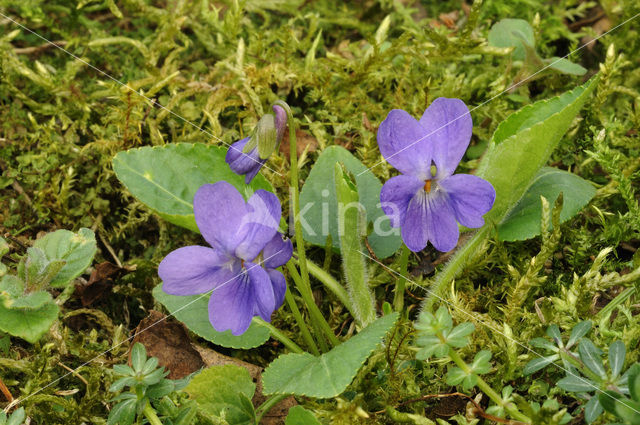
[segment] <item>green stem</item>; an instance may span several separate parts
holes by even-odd
[[[585,376],[591,380],[597,382],[601,382],[602,378],[583,364],[580,360],[575,357],[567,352],[566,349],[560,349],[559,354],[562,360],[573,365],[575,367]],[[575,376],[580,380],[581,379],[579,376]]]
[[[321,267],[309,260],[307,260],[308,269],[311,275],[312,275],[322,283],[326,288],[330,290],[349,311],[353,313],[353,306],[346,290],[340,283]],[[294,258],[294,262],[298,265],[298,260]]]
[[[261,421],[264,415],[277,404],[289,396],[288,394],[279,394],[270,397],[256,409],[257,413],[256,422],[258,425]]]
[[[332,346],[336,346],[340,344],[340,342],[337,338],[328,324],[314,301],[310,286],[307,286],[291,261],[287,262],[287,268],[297,287],[309,311],[313,324],[322,332],[316,337],[321,337],[323,333],[330,342]],[[318,341],[322,347],[323,341],[321,338],[318,338]],[[323,347],[323,351],[326,351]]]
[[[617,296],[595,315],[597,319],[605,317],[634,294],[636,290],[635,286],[627,288]]]
[[[462,247],[454,254],[452,258],[438,274],[435,281],[423,306],[422,311],[431,311],[432,307],[436,300],[443,298],[444,289],[456,276],[459,272],[466,264],[469,259],[475,252],[478,247],[485,239],[489,232],[490,226],[485,225]]]
[[[300,282],[296,282],[298,288],[309,310],[312,320],[316,322],[319,327],[325,331],[330,342],[334,345],[340,344],[339,342],[324,319],[312,298],[311,289],[301,222],[299,216],[300,208],[299,191],[298,170],[297,145],[295,120],[289,105],[279,100],[273,103],[283,108],[287,115],[287,121],[289,129],[290,153],[290,191],[292,199],[290,201],[293,206],[293,214],[295,238],[301,277]],[[288,262],[287,266],[290,272],[293,267]]]
[[[531,419],[519,411],[512,403],[504,401],[500,395],[495,391],[479,376],[475,375],[477,379],[477,387],[489,397],[496,404],[504,408],[507,413],[514,419],[527,423],[531,423]],[[473,372],[466,363],[454,349],[450,347],[449,352],[449,356],[454,362],[459,367],[467,374],[473,374]]]
[[[254,316],[252,320],[261,326],[265,327],[269,330],[272,337],[278,340],[284,344],[289,350],[295,353],[304,353],[304,351],[294,342],[285,335],[279,330],[269,323],[265,321],[257,316]]]
[[[143,413],[151,425],[163,425],[159,418],[158,417],[155,411],[152,407],[149,401],[147,401],[144,407],[143,412]]]
[[[402,250],[400,260],[400,267],[399,276],[396,282],[394,297],[394,307],[397,312],[402,312],[404,304],[404,296],[406,281],[406,277],[410,252],[407,246],[403,243]]]
[[[316,344],[312,337],[310,332],[297,306],[294,298],[289,289],[287,288],[285,295],[285,299],[288,305],[292,312],[304,339],[308,347],[314,355],[319,355],[320,353]]]

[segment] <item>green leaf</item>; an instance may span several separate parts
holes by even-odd
[[[587,379],[575,375],[571,375],[562,379],[557,382],[557,386],[567,391],[572,392],[591,392],[597,390],[597,386],[594,385],[594,383]]]
[[[26,413],[23,407],[21,407],[12,413],[8,419],[6,423],[6,425],[22,425],[26,418]]]
[[[491,211],[484,216],[487,222],[500,223],[507,214],[522,197],[532,183],[539,170],[547,163],[552,153],[571,124],[574,118],[597,85],[598,78],[595,77],[585,84],[560,96],[532,104],[511,115],[499,125],[493,136],[486,154],[479,165],[477,175],[489,181],[496,189],[496,201]]]
[[[608,359],[611,371],[611,378],[615,380],[621,371],[625,361],[626,347],[623,341],[618,340],[612,343],[609,348]]]
[[[590,340],[585,338],[581,340],[578,349],[580,359],[586,367],[603,379],[605,379],[607,376],[601,357],[602,351],[593,344]]]
[[[527,43],[531,47],[535,46],[535,41],[533,29],[527,21],[520,19],[511,19],[507,18],[501,20],[492,26],[488,36],[489,45],[502,48],[511,47],[515,48],[512,54],[513,60],[524,60],[525,56],[525,48],[524,43]]]
[[[117,177],[133,195],[167,221],[198,233],[193,213],[193,198],[198,188],[204,184],[226,181],[233,185],[247,198],[257,189],[274,190],[262,175],[257,175],[248,187],[244,182],[244,176],[236,175],[225,162],[226,148],[201,144],[178,143],[155,147],[143,147],[118,153],[113,160],[113,166]]]
[[[603,408],[596,396],[592,396],[589,400],[584,407],[584,413],[586,423],[591,423],[597,419],[603,412]]]
[[[3,292],[7,296],[11,298],[16,298],[21,296],[25,292],[25,287],[23,281],[17,277],[12,275],[4,275],[0,280],[0,296]]]
[[[458,367],[450,367],[447,372],[446,379],[447,384],[452,386],[460,384],[468,375],[465,371]]]
[[[131,362],[133,370],[137,373],[140,373],[142,370],[147,358],[145,346],[140,343],[135,343],[131,351]]]
[[[449,332],[445,331],[444,330],[443,334],[445,338],[445,343],[453,347],[457,347],[458,348],[466,346],[468,343],[468,336],[474,331],[475,327],[472,323],[466,322],[458,325]]]
[[[476,375],[485,374],[490,371],[491,367],[490,361],[492,354],[489,350],[481,350],[475,355],[474,360],[471,366],[471,368]]]
[[[338,222],[337,218],[338,204],[335,189],[335,180],[334,169],[335,163],[342,163],[348,172],[352,173],[355,177],[358,195],[366,213],[366,223],[373,224],[372,231],[368,237],[369,244],[378,258],[385,258],[395,253],[400,246],[401,240],[399,232],[391,228],[389,220],[380,207],[380,193],[382,185],[370,170],[366,167],[347,150],[338,146],[331,146],[322,151],[303,186],[300,197],[301,219],[303,226],[303,237],[310,243],[324,247],[329,233],[334,248],[339,250]]]
[[[498,237],[504,241],[512,241],[528,239],[541,234],[541,222],[542,208],[540,197],[544,196],[550,204],[554,203],[559,194],[563,193],[563,205],[559,221],[564,222],[579,212],[595,195],[596,191],[592,184],[578,176],[568,172],[549,167],[544,167],[538,173],[524,195],[498,226]]]
[[[318,398],[329,398],[337,396],[343,392],[351,382],[360,368],[398,318],[398,312],[379,318],[359,333],[321,356],[315,357],[307,353],[299,354],[294,353],[281,355],[264,370],[263,376],[264,394],[288,394],[301,395]]]
[[[640,414],[637,413],[640,411],[640,403],[631,400],[625,397],[621,394],[610,390],[608,390],[598,394],[598,398],[603,408],[608,412],[614,414],[625,421],[627,423],[633,425],[640,425]]]
[[[553,356],[541,357],[533,359],[526,364],[523,370],[523,374],[526,376],[534,373],[542,369],[548,365],[559,359],[559,355],[551,355]]]
[[[591,330],[592,325],[592,321],[583,321],[574,326],[571,332],[569,340],[567,341],[566,348],[570,348]]]
[[[321,425],[320,423],[312,413],[301,406],[294,406],[289,409],[285,422],[285,425]]]
[[[51,325],[58,317],[59,308],[52,299],[49,293],[42,291],[15,299],[5,294],[0,293],[0,330],[5,332],[11,335],[19,337],[31,343],[35,343],[50,329]]]
[[[545,65],[549,65],[550,68],[558,71],[564,74],[582,76],[588,71],[585,68],[578,64],[572,62],[564,58],[555,57],[551,57],[543,61]]]
[[[135,419],[136,414],[137,400],[135,399],[129,399],[116,404],[113,408],[110,413],[108,418],[107,425],[131,425]]]
[[[63,287],[84,272],[91,264],[97,248],[94,232],[87,228],[82,228],[76,233],[66,230],[59,230],[47,234],[43,237],[35,241],[33,246],[42,250],[50,261],[63,261],[66,263],[53,278],[50,285],[54,287]]]
[[[629,393],[632,399],[636,401],[640,402],[640,363],[636,363],[628,369],[628,381]]]
[[[224,417],[229,425],[254,424],[255,420],[255,413],[250,401],[256,388],[248,371],[244,368],[234,365],[223,365],[209,368],[204,370],[193,378],[191,382],[184,389],[198,404],[205,412],[218,417],[224,413]]]
[[[230,330],[223,332],[219,332],[215,330],[209,321],[208,308],[209,295],[177,296],[167,294],[161,289],[162,283],[154,288],[153,293],[154,298],[166,307],[169,312],[188,327],[192,331],[201,337],[221,346],[239,349],[248,349],[260,346],[269,339],[270,334],[268,329],[253,323],[246,332],[241,335],[237,336],[232,335]]]

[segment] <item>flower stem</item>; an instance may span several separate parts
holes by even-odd
[[[507,413],[514,419],[527,423],[531,423],[532,420],[518,410],[513,403],[507,402],[479,376],[475,375],[477,379],[477,387],[491,399],[496,404],[504,408]],[[449,356],[459,368],[468,374],[472,374],[473,372],[466,363],[460,356],[454,348],[450,347],[449,350]]]
[[[394,307],[397,312],[402,312],[404,304],[404,296],[406,281],[406,277],[410,252],[407,246],[403,243],[402,250],[400,260],[400,268],[398,280],[396,282],[394,297]]]
[[[353,306],[348,294],[344,287],[334,278],[329,273],[319,266],[311,261],[307,260],[308,269],[311,275],[312,275],[317,279],[338,298],[349,311],[353,313]],[[297,264],[297,259],[294,258],[294,262]]]
[[[272,337],[278,340],[284,344],[289,350],[295,353],[304,353],[304,350],[275,327],[257,316],[253,316],[253,322],[265,327],[269,330]]]
[[[469,241],[455,253],[450,261],[446,265],[437,275],[434,283],[429,292],[429,294],[423,305],[422,311],[431,311],[433,305],[437,299],[442,299],[442,295],[446,286],[453,280],[462,268],[466,265],[468,260],[472,257],[478,247],[485,239],[488,234],[490,226],[486,225],[474,234]]]
[[[159,418],[158,417],[155,411],[152,407],[149,401],[147,401],[144,407],[143,412],[143,413],[151,425],[163,425]]]
[[[337,338],[328,324],[314,301],[310,286],[307,286],[291,261],[287,262],[287,268],[297,287],[309,311],[313,323],[320,331],[320,335],[317,335],[321,347],[323,343],[321,338],[323,333],[330,342],[332,346],[336,346],[340,344],[340,342]],[[323,351],[326,351],[323,347]]]
[[[308,328],[301,314],[289,289],[287,288],[285,295],[285,297],[287,304],[291,310],[294,317],[299,327],[306,344],[311,351],[315,355],[319,355],[320,353],[316,344],[312,337]]]
[[[259,424],[266,413],[278,403],[289,396],[288,394],[279,394],[270,397],[256,409],[257,414],[255,423]]]

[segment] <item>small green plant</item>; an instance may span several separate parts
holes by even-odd
[[[447,309],[442,306],[436,311],[435,315],[427,311],[421,313],[415,325],[418,331],[416,343],[419,349],[416,357],[422,361],[434,357],[455,363],[449,366],[446,379],[447,385],[462,385],[463,390],[469,390],[477,386],[482,391],[498,406],[511,417],[519,421],[530,422],[529,417],[519,411],[515,404],[509,401],[511,391],[502,392],[508,399],[504,398],[489,386],[480,376],[489,372],[491,368],[489,361],[491,357],[491,352],[487,350],[482,350],[476,353],[472,364],[467,364],[456,350],[469,345],[469,336],[475,329],[474,325],[468,322],[462,323],[454,327],[452,318]]]
[[[623,396],[625,393],[619,389],[617,391],[613,390],[607,390],[599,394],[598,398],[605,411],[613,414],[627,424],[636,425],[640,424],[640,364],[637,363],[630,367],[627,373],[628,393],[631,398]]]
[[[576,393],[577,397],[588,401],[583,405],[585,420],[589,423],[595,421],[603,412],[603,391],[612,391],[620,396],[629,394],[627,382],[629,372],[622,374],[626,351],[625,344],[621,341],[615,341],[609,346],[608,355],[608,371],[602,359],[603,351],[596,346],[591,340],[585,337],[591,329],[592,325],[590,321],[584,321],[577,324],[571,331],[568,341],[564,343],[558,325],[551,325],[547,330],[547,334],[553,341],[543,338],[536,338],[530,341],[531,345],[546,350],[550,355],[531,360],[525,367],[524,371],[525,375],[529,375],[557,361],[561,361],[566,376],[557,382],[557,386],[568,392]],[[577,346],[577,352],[571,349]]]
[[[163,367],[158,367],[158,359],[154,357],[148,358],[145,347],[141,343],[136,343],[131,350],[131,366],[124,364],[114,366],[113,371],[121,377],[110,386],[110,392],[119,392],[128,386],[128,390],[115,397],[112,401],[117,403],[110,412],[107,423],[109,425],[131,425],[138,418],[145,417],[151,425],[167,424],[172,425],[184,425],[191,424],[197,414],[196,401],[188,401],[179,406],[170,398],[171,394],[182,389],[189,383],[190,377],[180,380],[174,380],[166,379],[167,373]]]
[[[33,246],[27,248],[26,253],[19,261],[15,275],[9,274],[6,265],[0,266],[0,331],[19,337],[33,343],[39,340],[49,329],[58,316],[59,306],[64,303],[73,292],[74,287],[71,283],[76,277],[83,273],[91,263],[97,249],[94,233],[89,229],[83,228],[77,233],[61,230],[48,234],[34,242]],[[4,239],[0,238],[0,258],[9,252],[9,246]],[[49,289],[61,289],[62,293],[54,300]]]

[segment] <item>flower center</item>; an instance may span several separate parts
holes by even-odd
[[[425,183],[424,188],[425,192],[429,193],[431,190],[431,180],[426,180]]]

